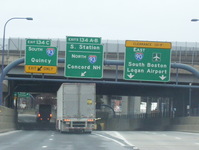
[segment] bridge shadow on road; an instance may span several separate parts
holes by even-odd
[[[37,122],[33,123],[20,123],[22,122],[18,123],[17,128],[19,130],[55,130],[55,123],[35,123]]]

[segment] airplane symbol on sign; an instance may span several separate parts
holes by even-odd
[[[157,62],[158,61],[159,62],[161,60],[160,55],[161,54],[155,53],[153,58],[154,59],[152,60]]]

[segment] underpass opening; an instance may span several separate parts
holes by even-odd
[[[14,99],[13,92],[24,92],[55,93],[61,84],[65,82],[84,82],[91,83],[95,82],[97,85],[97,95],[112,97],[110,96],[128,96],[141,97],[146,97],[146,99],[152,98],[153,99],[164,98],[174,102],[169,102],[169,105],[173,106],[168,108],[175,108],[175,115],[178,116],[187,114],[187,104],[189,104],[190,98],[190,93],[192,94],[191,100],[197,99],[198,96],[197,91],[198,85],[190,86],[190,88],[196,88],[190,92],[190,90],[186,82],[182,84],[182,85],[170,82],[168,83],[162,83],[140,82],[128,81],[109,79],[104,78],[103,80],[97,80],[91,79],[89,80],[71,79],[58,76],[36,75],[33,76],[29,74],[25,75],[22,73],[17,76],[14,74],[6,74],[9,76],[5,79],[9,80],[9,86],[10,90],[6,98],[5,105],[15,108],[13,100]],[[143,98],[140,102],[147,102]],[[137,104],[137,107],[140,107],[140,104]],[[110,102],[112,100],[109,100],[109,105],[111,105]],[[198,100],[193,100],[196,102]],[[162,102],[163,109],[164,107]],[[170,111],[174,111],[169,109]],[[24,61],[19,61],[22,62]]]
[[[16,98],[16,103],[17,103],[15,107],[17,114],[17,123],[18,129],[32,130],[32,129],[36,130],[40,129],[47,130],[53,130],[55,129],[56,115],[56,95],[51,93],[43,93],[23,92],[15,92]],[[29,96],[21,96],[22,94],[23,93]]]
[[[114,117],[113,113],[108,109],[103,108],[97,110],[97,118],[100,120],[96,121],[103,127],[101,129],[111,130],[110,122],[111,118],[119,118],[121,123],[121,119],[130,118],[132,119],[138,117],[146,118],[147,117],[173,117],[178,115],[182,115],[182,111],[186,116],[187,112],[187,102],[189,89],[182,88],[166,87],[162,86],[162,87],[138,85],[121,84],[117,84],[97,83],[96,86],[96,92],[102,102],[116,110],[116,117]],[[12,87],[12,93],[17,92],[26,92],[31,94],[35,97],[39,96],[39,94],[52,94],[56,97],[57,90],[62,83],[63,82],[38,81],[14,80],[10,80]],[[192,96],[192,100],[195,96],[199,96],[196,93],[196,89],[192,91],[193,95]],[[75,80],[68,80],[65,82],[75,82]],[[145,111],[141,110],[141,107],[145,107]],[[120,130],[119,125],[118,127],[113,127]],[[149,105],[153,107],[154,108],[150,108]]]

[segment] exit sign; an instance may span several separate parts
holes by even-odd
[[[158,42],[138,41],[126,41],[125,65],[124,70],[124,79],[127,80],[149,81],[157,81],[166,82],[170,80],[170,72],[171,52],[171,43],[169,42]]]
[[[77,37],[69,36],[71,37],[66,37],[66,41],[67,43],[66,48],[66,52],[65,71],[65,77],[84,78],[102,78],[103,76],[103,45],[101,45],[101,38],[97,37]]]
[[[76,43],[77,45],[77,43],[92,44],[101,44],[101,38],[99,37],[80,37],[72,36],[68,36],[66,40],[67,43]]]

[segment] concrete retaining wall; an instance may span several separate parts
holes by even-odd
[[[4,132],[14,130],[16,129],[15,122],[15,114],[14,110],[3,106],[0,106],[0,132]]]
[[[195,132],[199,132],[199,117],[180,117],[172,119],[172,126],[170,126],[170,130],[176,131],[180,131]]]
[[[180,117],[176,118],[154,118],[138,119],[120,118],[115,118],[107,119],[105,122],[105,130],[120,131],[130,131],[137,130],[160,131],[168,130],[173,131],[180,131],[195,132],[199,132],[199,117]]]
[[[171,122],[170,118],[159,118],[141,119],[137,119],[119,118],[111,118],[113,119],[108,119],[105,124],[106,124],[105,127],[106,130],[124,131],[141,130],[167,130],[169,127]]]

